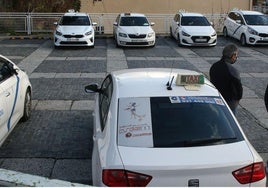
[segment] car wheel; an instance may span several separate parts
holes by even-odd
[[[27,89],[25,96],[24,104],[23,115],[21,119],[22,122],[23,120],[23,122],[28,120],[30,118],[31,114],[32,101],[31,97],[31,93],[29,89]]]
[[[173,38],[172,32],[172,28],[170,26],[170,37]]]
[[[223,28],[223,33],[224,37],[228,37],[228,32],[226,27]]]
[[[246,38],[244,34],[242,34],[240,38],[240,42],[242,46],[246,46],[247,45]]]
[[[177,38],[178,46],[182,46],[181,43],[180,39],[180,35],[178,33]]]

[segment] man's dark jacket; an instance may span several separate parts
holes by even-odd
[[[226,101],[239,101],[242,97],[243,93],[243,89],[239,73],[230,63],[226,63],[226,62],[223,57],[221,60],[213,64],[211,68],[210,69],[210,80],[215,86],[219,91]]]

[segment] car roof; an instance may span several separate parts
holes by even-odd
[[[121,18],[122,17],[127,16],[132,17],[130,16],[139,17],[145,17],[145,15],[140,13],[120,13]]]
[[[256,11],[242,10],[235,10],[231,12],[239,12],[244,15],[264,15],[260,12]]]
[[[199,16],[203,17],[205,16],[200,13],[188,12],[181,12],[179,13],[183,16]]]
[[[130,97],[146,97],[169,96],[219,96],[219,92],[215,88],[209,81],[210,80],[205,79],[205,84],[199,86],[197,90],[189,90],[182,86],[176,86],[177,73],[184,74],[188,74],[186,75],[193,74],[197,76],[198,72],[189,70],[181,69],[159,68],[145,68],[143,69],[139,68],[137,69],[129,69],[116,71],[110,74],[113,76],[114,86],[115,93],[117,98]],[[171,80],[174,75],[174,79],[172,85],[172,90],[168,90],[166,86],[167,82]]]
[[[88,14],[87,13],[77,12],[68,12],[63,15],[65,16],[88,16]]]

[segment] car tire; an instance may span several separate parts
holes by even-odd
[[[170,38],[173,38],[172,32],[172,28],[170,26]]]
[[[21,119],[22,122],[24,122],[26,121],[30,118],[31,114],[32,101],[30,89],[27,89],[27,90],[25,94],[24,106],[23,111],[23,115]]]
[[[246,46],[247,45],[246,38],[245,34],[242,34],[240,38],[240,42],[242,46]]]
[[[178,33],[177,36],[177,40],[178,46],[182,46],[180,39],[180,35]]]
[[[223,30],[223,35],[226,39],[228,36],[228,31],[226,27],[224,27]]]

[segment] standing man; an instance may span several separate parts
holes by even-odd
[[[209,74],[210,74],[210,80],[219,91],[225,100],[228,104],[231,110],[233,111],[234,115],[236,115],[237,111],[237,107],[241,98],[242,98],[243,93],[243,89],[241,81],[240,74],[233,66],[233,64],[237,61],[238,55],[238,50],[236,46],[232,44],[228,44],[230,45],[225,46],[222,53],[222,58],[211,66]]]

